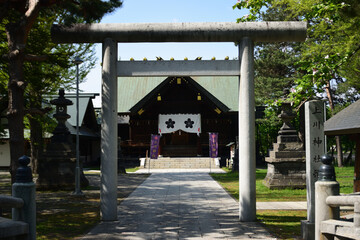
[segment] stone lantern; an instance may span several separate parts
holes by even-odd
[[[67,106],[73,104],[71,100],[67,99],[64,97],[65,93],[64,94],[64,89],[60,89],[59,92],[59,97],[50,101],[51,104],[56,106],[56,113],[52,116],[59,122],[53,132],[53,136],[52,136],[51,140],[54,144],[55,142],[59,143],[71,143],[72,141],[70,137],[70,133],[68,128],[66,127],[65,123],[70,117],[71,116],[67,114]]]
[[[264,185],[271,189],[296,188],[306,188],[306,173],[305,152],[303,148],[303,144],[300,140],[297,132],[291,124],[291,121],[294,119],[295,115],[292,111],[292,104],[289,102],[284,102],[282,106],[282,110],[278,117],[284,122],[278,133],[277,142],[273,144],[273,149],[265,160],[267,163],[267,174],[264,180]]]
[[[45,151],[39,162],[38,173],[38,178],[36,184],[37,189],[50,190],[73,190],[75,186],[75,173],[76,159],[74,145],[72,141],[69,129],[65,126],[66,120],[71,117],[67,113],[67,106],[72,105],[72,101],[65,98],[65,94],[63,89],[59,89],[59,98],[50,101],[50,103],[56,106],[56,112],[53,116],[59,122],[53,132],[53,136],[51,137],[51,141],[47,146]],[[89,184],[82,171],[81,172],[81,185],[85,187]]]

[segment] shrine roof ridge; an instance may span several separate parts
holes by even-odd
[[[298,21],[270,21],[268,22],[243,22],[239,23],[231,22],[174,23],[105,23],[83,24],[76,24],[71,26],[53,25],[51,31],[53,41],[57,43],[102,43],[106,38],[110,38],[118,42],[238,42],[243,38],[247,37],[256,42],[293,42],[304,41],[306,37],[307,23]]]

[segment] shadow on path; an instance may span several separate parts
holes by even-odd
[[[149,177],[127,198],[118,206],[118,221],[112,222],[102,222],[87,235],[82,239],[247,239],[269,239],[273,238],[259,223],[240,223],[238,219],[238,203],[227,194],[207,173],[185,172],[174,173],[154,173]]]

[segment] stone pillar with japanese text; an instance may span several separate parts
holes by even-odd
[[[305,103],[305,126],[306,170],[307,201],[307,220],[302,222],[302,230],[304,239],[314,239],[315,223],[315,183],[318,178],[318,171],[321,164],[321,156],[324,155],[326,146],[324,134],[324,129],[325,113],[324,102],[320,100],[314,100]]]

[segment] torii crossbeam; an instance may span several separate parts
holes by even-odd
[[[240,75],[239,102],[239,139],[239,220],[245,222],[256,221],[256,194],[255,123],[254,76],[254,61],[253,56],[254,42],[299,42],[305,40],[307,27],[306,22],[257,22],[235,23],[217,23],[132,23],[76,25],[69,27],[54,25],[52,29],[52,40],[57,43],[103,43],[102,76],[102,120],[101,143],[101,216],[103,221],[112,221],[117,220],[117,77],[123,70],[116,67],[122,65],[117,63],[117,43],[144,42],[230,42],[239,43],[239,61],[240,61],[238,74]],[[160,66],[157,73],[160,77],[162,71]],[[203,72],[202,75],[211,74]],[[193,69],[194,75],[197,69]],[[217,70],[212,68],[213,72]]]

